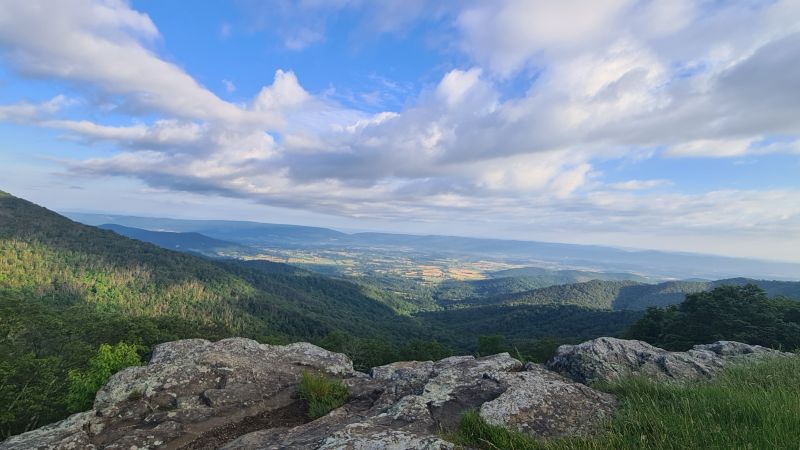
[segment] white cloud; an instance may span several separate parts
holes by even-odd
[[[67,0],[55,2],[40,0],[20,1],[4,1],[0,18],[0,41],[5,58],[22,73],[42,77],[53,77],[87,84],[108,93],[124,95],[128,107],[174,115],[184,118],[239,121],[245,113],[239,108],[220,99],[203,87],[176,65],[159,58],[145,45],[159,38],[158,30],[148,16],[132,10],[126,2],[119,0],[94,1],[86,0]]]
[[[7,105],[0,105],[0,121],[19,122],[26,122],[45,117],[53,114],[60,110],[62,107],[71,103],[71,101],[61,94],[47,101],[38,103],[32,103],[25,101]]]
[[[737,157],[770,153],[797,153],[800,130],[800,99],[796,85],[800,75],[800,10],[789,1],[744,7],[724,4],[717,8],[690,1],[661,2],[646,0],[464,2],[459,10],[435,9],[433,16],[451,14],[453,32],[467,61],[462,68],[449,68],[415,98],[403,98],[403,109],[374,113],[340,105],[331,94],[309,92],[290,68],[276,71],[272,84],[264,86],[253,99],[238,105],[222,100],[151,48],[161,36],[151,20],[122,1],[70,0],[51,5],[46,15],[36,11],[36,2],[10,2],[0,15],[0,49],[19,74],[77,82],[80,92],[97,90],[123,99],[118,111],[131,114],[131,125],[107,125],[86,119],[58,117],[60,100],[0,106],[0,120],[33,123],[64,130],[68,137],[116,144],[118,151],[110,156],[70,162],[72,173],[136,178],[160,189],[221,194],[268,204],[360,218],[480,221],[486,218],[556,231],[566,226],[592,233],[672,230],[705,233],[715,227],[734,233],[764,236],[778,232],[800,232],[796,191],[724,191],[689,194],[673,194],[669,180],[643,178],[605,184],[598,162],[621,157]],[[378,2],[314,0],[295,4],[277,2],[275,8],[297,8],[277,15],[359,8],[378,18],[373,33],[402,33],[431,3]],[[287,46],[305,47],[325,39],[326,20],[316,24],[313,17],[290,33],[279,30]],[[222,80],[229,93],[236,87]]]
[[[652,179],[650,180],[631,180],[610,184],[609,187],[613,189],[629,191],[643,190],[647,190],[659,187],[669,186],[673,184],[671,181],[663,179]]]
[[[273,111],[300,106],[311,98],[310,94],[301,87],[294,73],[278,70],[275,75],[273,85],[265,86],[254,99],[252,107],[258,111]]]
[[[462,48],[502,76],[509,76],[522,69],[544,63],[553,53],[562,51],[571,52],[580,47],[606,39],[621,15],[633,2],[632,0],[598,0],[590,2],[578,0],[546,1],[500,0],[496,2],[477,2],[459,14],[457,22],[465,37]]]
[[[715,140],[701,139],[687,142],[676,145],[668,149],[667,154],[671,156],[722,157],[740,156],[746,154],[751,144],[751,139],[721,139]]]
[[[479,68],[473,68],[468,71],[454,70],[447,73],[440,82],[437,87],[437,93],[445,102],[450,107],[458,105],[470,91],[478,84],[481,71]]]

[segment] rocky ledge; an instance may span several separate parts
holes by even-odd
[[[723,341],[679,353],[668,352],[639,341],[602,338],[574,346],[562,346],[548,365],[523,364],[506,353],[480,358],[461,356],[435,361],[399,362],[371,369],[369,375],[355,371],[348,357],[305,343],[274,347],[238,337],[215,342],[196,339],[166,343],[155,347],[149,365],[120,370],[98,393],[92,410],[1,442],[0,449],[249,449],[446,449],[454,446],[441,438],[441,431],[455,425],[461,413],[474,408],[485,421],[541,437],[585,435],[594,432],[601,421],[614,413],[615,398],[591,388],[588,383],[638,374],[677,381],[711,377],[728,362],[781,353],[766,348]],[[305,406],[296,391],[302,371],[313,371],[342,379],[351,393],[347,404],[314,421],[307,420]]]
[[[567,376],[576,381],[588,384],[598,381],[612,381],[631,376],[643,376],[662,381],[692,381],[712,378],[726,365],[732,362],[759,358],[765,356],[792,355],[756,345],[750,345],[732,341],[719,341],[712,344],[697,345],[687,352],[670,352],[641,341],[603,337],[572,346],[566,345],[559,347],[556,356],[546,363],[547,368]]]

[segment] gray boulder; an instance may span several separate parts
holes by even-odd
[[[520,362],[504,353],[481,358],[466,356],[448,358],[435,362],[400,362],[373,368],[369,380],[360,380],[361,392],[351,402],[326,416],[304,425],[283,430],[263,430],[239,437],[223,448],[228,450],[297,448],[301,449],[448,449],[454,446],[440,438],[440,430],[454,426],[462,413],[468,409],[478,409],[482,417],[491,423],[519,430],[534,436],[546,437],[585,434],[595,429],[597,424],[613,412],[614,398],[572,381],[538,366],[524,372]]]
[[[548,369],[558,372],[581,383],[588,384],[598,381],[614,381],[627,376],[640,375],[662,381],[689,381],[713,378],[728,363],[751,360],[767,356],[792,355],[763,347],[728,341],[719,341],[712,344],[698,345],[686,352],[670,352],[641,341],[603,337],[575,345],[564,345],[559,347],[556,355],[545,365]]]
[[[202,448],[201,442],[217,438],[214,430],[224,430],[236,436],[250,431],[247,426],[259,426],[257,419],[273,416],[301,403],[296,394],[297,383],[303,369],[341,377],[356,377],[351,361],[344,355],[330,352],[307,343],[279,346],[263,345],[248,339],[232,338],[214,342],[198,339],[171,342],[155,346],[149,365],[127,368],[114,375],[98,393],[92,411],[74,415],[64,421],[13,437],[0,444],[0,449],[7,450],[90,448],[118,449],[171,447]],[[294,416],[302,417],[302,410]]]
[[[616,402],[612,395],[597,391],[585,385],[574,382],[546,369],[539,364],[528,364],[524,372],[500,374],[500,380],[509,387],[499,397],[482,405],[479,410],[480,416],[488,423],[501,426],[526,433],[533,436],[554,437],[588,435],[596,431],[598,423],[612,416]]]

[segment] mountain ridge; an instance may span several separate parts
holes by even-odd
[[[552,263],[564,265],[583,266],[608,271],[636,272],[663,278],[697,278],[716,279],[740,276],[792,280],[800,280],[800,263],[762,260],[680,252],[668,252],[653,250],[632,250],[606,246],[569,244],[532,241],[429,235],[410,235],[372,232],[344,233],[327,228],[239,221],[165,219],[130,216],[65,213],[74,218],[95,225],[109,222],[147,229],[146,223],[154,224],[154,229],[166,230],[162,225],[171,224],[171,231],[196,231],[211,237],[245,244],[282,247],[341,246],[349,248],[353,246],[381,246],[395,250],[411,248],[429,252],[433,251],[458,254],[480,253],[493,256],[536,258]]]

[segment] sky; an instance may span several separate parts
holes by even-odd
[[[495,0],[299,0],[182,2],[174,0],[0,0],[0,189],[56,210],[187,218],[237,219],[354,229],[523,239],[687,251],[800,262],[800,2],[795,0]]]

